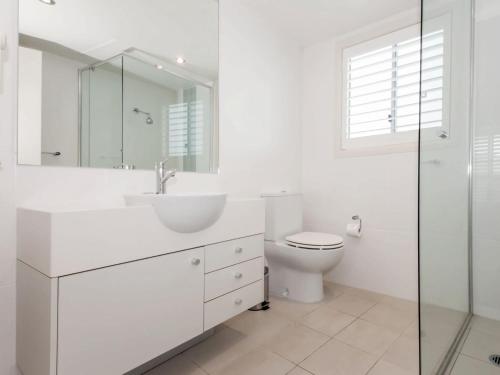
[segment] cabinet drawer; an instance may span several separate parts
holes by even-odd
[[[263,278],[264,266],[264,257],[260,257],[245,262],[209,273],[205,275],[205,301],[208,301],[252,283]]]
[[[210,245],[205,247],[206,260],[205,265],[205,272],[210,272],[239,263],[255,258],[264,256],[264,237],[262,234]]]
[[[264,297],[264,288],[263,279],[215,299],[206,303],[205,304],[204,330],[206,331],[238,314],[263,301]]]

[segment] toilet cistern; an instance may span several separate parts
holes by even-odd
[[[166,165],[169,159],[166,159],[155,165],[156,177],[156,194],[166,194],[166,184],[168,180],[176,175],[176,169],[167,170]]]

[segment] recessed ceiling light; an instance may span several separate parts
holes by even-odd
[[[156,64],[155,67],[160,70],[163,69],[163,66],[159,64]]]
[[[41,2],[47,5],[54,5],[56,4],[55,0],[38,0]]]
[[[182,64],[186,63],[186,60],[182,57],[178,57],[176,60],[176,61],[178,64]]]

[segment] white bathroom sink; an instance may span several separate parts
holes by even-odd
[[[190,233],[200,231],[209,227],[216,222],[221,215],[225,206],[227,193],[183,193],[169,194],[151,194],[125,195],[125,202],[129,206],[152,205],[156,213],[163,224],[170,229],[177,232],[186,233]]]

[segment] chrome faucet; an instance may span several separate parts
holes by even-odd
[[[157,188],[156,191],[157,194],[166,194],[166,184],[168,180],[176,175],[176,169],[168,170],[166,168],[166,164],[168,160],[167,158],[166,160],[162,161],[155,165],[156,175]]]

